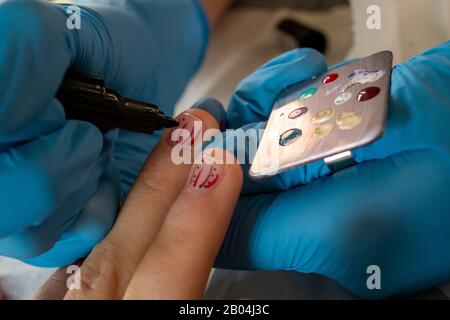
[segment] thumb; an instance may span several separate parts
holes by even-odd
[[[249,123],[265,121],[269,118],[275,99],[283,90],[292,85],[301,82],[326,71],[327,67],[325,59],[320,53],[312,49],[296,49],[279,56],[262,66],[239,84],[231,100],[227,113],[228,126],[231,128],[238,128]]]

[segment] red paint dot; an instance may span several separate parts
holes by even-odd
[[[324,78],[323,82],[324,84],[328,84],[333,82],[340,76],[336,73],[333,73],[328,75]]]
[[[360,91],[360,92],[358,96],[358,101],[362,101],[361,102],[370,100],[377,96],[380,92],[381,91],[380,88],[376,87],[369,87]]]

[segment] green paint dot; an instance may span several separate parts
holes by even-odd
[[[314,95],[317,91],[318,90],[314,87],[307,89],[303,91],[299,97],[300,100],[304,100]]]

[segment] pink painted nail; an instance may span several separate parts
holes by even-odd
[[[179,144],[193,146],[197,138],[201,136],[202,128],[202,121],[198,118],[188,113],[183,113],[175,118],[179,122],[179,126],[177,128],[173,128],[169,134],[168,139],[169,145],[174,146]]]

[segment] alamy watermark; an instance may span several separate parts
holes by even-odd
[[[367,267],[366,273],[370,275],[367,279],[366,284],[367,288],[370,290],[381,290],[381,268],[377,265],[371,265]]]
[[[381,18],[381,8],[377,5],[371,5],[367,7],[366,13],[369,15],[366,21],[366,25],[369,30],[378,30],[382,29]]]
[[[80,30],[81,28],[81,11],[80,7],[73,5],[69,6],[68,6],[66,10],[66,14],[69,15],[66,21],[66,25],[69,30]]]
[[[67,288],[70,290],[80,290],[81,288],[81,269],[79,266],[75,265],[71,265],[67,267],[66,272],[69,276],[66,281]]]
[[[264,133],[264,129],[260,128],[235,129],[227,129],[224,133],[217,129],[207,129],[203,131],[203,121],[195,121],[187,128],[176,128],[170,134],[169,140],[172,144],[171,159],[174,164],[200,164],[207,161],[212,158],[201,156],[202,151],[213,148],[228,151],[223,153],[223,157],[216,155],[213,160],[215,164],[229,164],[236,163],[236,159],[240,164],[250,164],[252,163],[258,149],[258,145]],[[260,158],[265,162],[260,164],[267,166],[278,166],[280,153],[274,148],[267,148],[266,153]],[[269,140],[276,139],[280,139],[278,134]],[[271,135],[271,132],[266,133]]]

